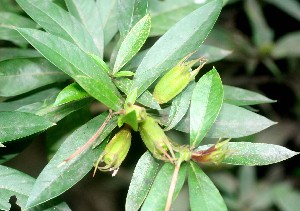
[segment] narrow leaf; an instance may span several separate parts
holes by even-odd
[[[35,133],[42,131],[54,125],[53,123],[44,118],[43,117],[28,113],[18,112],[12,112],[6,111],[8,112],[0,112],[0,142],[3,143],[13,140],[28,136]]]
[[[205,136],[217,118],[222,106],[223,98],[223,89],[222,82],[218,73],[215,68],[200,78],[195,87],[192,95],[190,113],[190,143],[192,147],[197,147],[202,140]]]
[[[11,48],[0,48],[0,62],[7,60],[13,59],[28,58],[37,58],[42,57],[42,55],[38,53],[39,52],[33,49],[29,49]]]
[[[190,204],[191,210],[211,211],[213,210],[224,211],[228,210],[223,199],[221,195],[218,190],[213,183],[209,178],[201,169],[196,163],[192,162],[190,162],[188,168],[188,182],[189,188]]]
[[[202,57],[206,58],[209,61],[206,63],[212,63],[221,60],[226,57],[232,53],[232,51],[227,50],[209,45],[201,45],[199,49],[189,58],[192,59],[196,59]]]
[[[300,32],[299,31],[295,32],[289,33],[280,38],[275,44],[274,48],[272,50],[272,55],[274,58],[279,59],[289,57],[300,57],[300,50],[299,48],[295,48],[295,45],[298,45],[300,41]]]
[[[133,27],[124,38],[124,39],[121,45],[118,53],[116,59],[116,61],[114,65],[113,74],[114,74],[120,70],[134,55],[138,52],[145,42],[149,34],[151,26],[151,22],[150,17],[149,15],[146,15],[138,22]]]
[[[166,128],[163,130],[169,130],[175,127],[181,120],[187,112],[189,108],[192,95],[194,89],[196,84],[194,83],[196,82],[192,81],[178,96],[176,96],[172,102],[168,119],[168,123],[166,124]]]
[[[214,24],[222,8],[222,0],[213,0],[198,9],[187,16],[177,23],[157,41],[147,53],[142,62],[139,66],[134,77],[134,83],[131,89],[138,88],[138,96],[142,94],[159,76],[174,67],[184,56],[193,51],[197,50],[207,36]]]
[[[54,103],[54,106],[56,106],[60,105],[74,101],[80,100],[85,98],[89,98],[87,97],[91,96],[76,83],[72,83],[63,89],[58,95]]]
[[[121,96],[112,82],[111,79],[104,70],[98,70],[99,66],[95,62],[95,61],[77,47],[71,43],[53,35],[37,30],[28,29],[24,29],[18,28],[18,31],[37,49],[49,60],[63,71],[70,76],[75,79],[76,82],[92,96],[112,109],[117,110],[121,109],[122,98]]]
[[[102,124],[108,114],[101,114],[101,115],[89,121],[89,122],[82,126],[66,139],[57,152],[40,174],[35,183],[32,190],[26,206],[28,208],[32,207],[45,202],[61,194],[73,186],[87,174],[92,168],[94,163],[103,150],[103,147],[93,150],[91,147],[87,149],[61,167],[57,167],[60,164],[80,147],[86,143],[98,129]],[[116,122],[114,121],[108,124],[102,132],[98,140],[103,141],[107,136],[116,126]]]
[[[140,0],[119,0],[118,3],[118,14],[119,12],[118,26],[121,36],[121,37],[125,37],[135,24],[146,15],[148,6],[148,1]]]
[[[272,103],[277,101],[275,101],[270,99],[258,93],[243,89],[235,87],[225,85],[223,86],[224,90],[224,102],[235,105],[240,106],[252,105],[266,103]]]
[[[149,152],[146,152],[139,160],[135,168],[131,181],[127,195],[125,209],[127,211],[134,211],[139,210],[139,209],[147,196],[149,192],[155,178],[157,174],[159,167],[160,166],[158,162],[156,162]]]
[[[284,11],[289,15],[293,17],[297,20],[300,21],[300,5],[299,1],[295,0],[283,0],[285,1],[279,0],[264,0],[266,1],[271,4],[272,4],[277,7],[283,11]]]
[[[283,161],[292,157],[299,154],[299,152],[295,152],[288,149],[284,147],[277,145],[260,143],[240,142],[229,142],[227,145],[227,152],[226,156],[222,162],[223,163],[235,165],[259,166],[263,165],[267,165]],[[208,148],[213,145],[205,145],[200,147],[196,149],[198,150],[208,149]]]
[[[52,34],[74,43],[84,51],[93,53],[93,54],[101,56],[101,54],[98,50],[91,36],[80,22],[59,6],[54,3],[50,1],[30,0],[17,0],[18,3],[27,14],[42,27],[47,31]]]
[[[36,58],[34,59],[16,59],[0,62],[0,96],[14,96],[28,92],[35,89],[52,83],[64,81],[69,77],[60,70],[45,59],[43,58]]]
[[[174,170],[175,169],[173,164],[169,163],[165,163],[158,173],[151,188],[147,197],[141,209],[142,211],[149,210],[164,210],[166,205],[169,189],[171,182]],[[177,181],[173,197],[173,200],[175,200],[179,193],[184,183],[186,175],[186,165],[187,164],[183,163],[180,168],[178,175]]]
[[[104,46],[104,36],[102,24],[101,16],[94,0],[66,0],[66,2],[69,12],[75,17],[84,25],[86,30],[88,31],[92,38],[98,50],[100,58],[102,58],[103,54]]]

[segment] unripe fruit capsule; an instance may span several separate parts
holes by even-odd
[[[174,67],[162,77],[155,87],[154,89],[153,96],[157,101],[160,104],[166,103],[168,102],[176,96],[188,85],[191,80],[193,80],[198,73],[201,68],[203,67],[206,62],[207,61],[202,58],[196,59],[195,60],[185,61],[193,54],[191,53],[184,58]],[[199,62],[200,60],[200,66],[196,69],[190,72],[191,67],[196,63]]]

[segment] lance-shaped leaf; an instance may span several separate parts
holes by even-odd
[[[74,101],[77,101],[85,98],[89,98],[87,97],[91,96],[76,83],[72,83],[63,89],[58,95],[54,103],[55,106],[61,105],[67,103]]]
[[[198,9],[187,16],[177,23],[156,42],[148,52],[139,66],[134,77],[134,83],[131,89],[138,88],[138,96],[142,94],[159,76],[172,68],[190,52],[197,50],[207,36],[214,24],[222,8],[222,0],[213,0]]]
[[[96,1],[97,7],[101,16],[102,24],[104,35],[104,45],[108,44],[118,31],[118,13],[117,0],[98,0]]]
[[[34,20],[43,28],[50,33],[57,36],[69,41],[75,44],[80,47],[83,51],[92,53],[96,55],[101,56],[101,54],[98,50],[91,36],[84,27],[76,18],[72,16],[66,11],[59,6],[54,3],[50,1],[30,0],[17,0],[18,3],[27,14]],[[21,26],[25,28],[27,27]]]
[[[28,136],[35,133],[42,131],[54,125],[53,123],[42,117],[34,114],[14,111],[14,112],[6,111],[8,112],[0,112],[0,143],[5,143],[5,142],[17,139]]]
[[[141,209],[142,211],[149,210],[164,210],[167,202],[167,199],[170,186],[174,170],[175,169],[173,164],[169,163],[165,163],[158,173],[151,188],[147,197]],[[175,200],[179,193],[184,183],[186,175],[186,164],[184,163],[182,164],[181,164],[179,172],[173,197],[173,200]]]
[[[196,59],[202,57],[203,57],[209,61],[206,63],[212,63],[221,60],[226,57],[232,53],[232,51],[227,50],[209,45],[201,45],[199,49],[189,58],[192,59]]]
[[[221,195],[218,190],[210,179],[201,169],[196,163],[192,162],[190,162],[188,168],[188,181],[190,201],[190,206],[192,211],[194,210],[209,211],[215,210],[222,211],[227,211],[227,208],[223,199]]]
[[[221,109],[223,100],[223,89],[222,82],[218,73],[215,68],[201,77],[197,83],[193,91],[191,102],[190,113],[190,143],[192,147],[197,147],[202,140],[205,136],[215,121]]]
[[[235,165],[239,165],[256,166],[267,165],[283,161],[292,157],[299,154],[299,152],[295,152],[288,149],[284,147],[277,145],[261,143],[239,142],[229,142],[226,146],[226,155],[222,163],[230,164]],[[200,146],[197,150],[207,149],[213,145],[203,145],[205,146]]]
[[[17,170],[4,166],[0,166],[0,189],[1,193],[0,202],[0,209],[2,210],[3,209],[8,210],[12,207],[11,206],[8,202],[10,198],[10,197],[15,196],[17,200],[17,205],[18,205],[22,208],[26,207],[25,206],[31,190],[35,181],[35,179]],[[53,210],[69,211],[71,210],[66,203],[61,203],[59,204],[55,203],[51,203],[46,206],[36,208],[36,209],[48,211]]]
[[[300,50],[299,48],[295,48],[295,45],[298,45],[300,41],[300,32],[298,31],[296,32],[288,33],[288,34],[280,38],[276,43],[273,49],[272,50],[272,56],[277,59],[279,59],[287,57],[300,57]]]
[[[237,138],[254,134],[259,132],[277,123],[260,115],[243,108],[228,104],[224,103],[218,117],[206,135],[207,138]],[[188,133],[190,129],[190,113],[188,113],[182,121],[176,125],[175,129],[184,132]]]
[[[70,76],[84,89],[92,96],[112,109],[117,110],[121,109],[122,98],[107,73],[103,70],[99,70],[99,66],[95,62],[94,60],[73,44],[63,39],[42,31],[30,29],[26,29],[18,28],[18,31],[39,51],[50,61],[63,71]]]
[[[118,11],[119,15],[118,22],[118,26],[121,36],[121,37],[125,37],[126,35],[136,23],[146,15],[148,6],[148,1],[140,0],[119,0],[118,3]]]
[[[266,1],[271,4],[272,4],[277,7],[283,11],[284,11],[289,15],[293,17],[299,21],[300,21],[300,5],[299,1],[295,0],[284,0],[286,1],[278,0],[264,0]]]
[[[0,40],[5,40],[10,41],[24,48],[27,44],[26,40],[21,36],[20,35],[13,27],[16,26],[31,28],[36,28],[37,24],[31,20],[27,18],[13,13],[5,12],[0,12]],[[1,4],[6,4],[2,2]]]
[[[135,168],[131,181],[127,195],[125,209],[127,211],[136,211],[140,208],[147,196],[149,192],[155,178],[158,172],[158,171],[160,164],[153,158],[149,152],[146,152],[139,160]]]
[[[66,80],[69,77],[52,64],[43,58],[37,58],[35,59],[16,59],[0,62],[0,96],[14,96],[28,92],[35,89],[52,83],[59,82]]]
[[[195,82],[193,81],[177,96],[174,99],[171,106],[167,124],[166,123],[166,128],[163,130],[169,130],[176,126],[181,120],[187,112],[189,108],[192,95],[193,91],[195,87]]]
[[[277,101],[275,101],[270,99],[258,93],[243,89],[235,87],[225,85],[223,86],[224,92],[224,102],[235,105],[240,106],[252,105],[266,103],[272,103]]]
[[[66,4],[70,13],[75,17],[84,25],[86,30],[88,31],[92,38],[101,56],[103,55],[104,43],[104,37],[102,23],[101,16],[94,0],[66,0]]]
[[[66,139],[57,152],[43,170],[40,174],[35,183],[29,197],[26,207],[29,208],[45,202],[61,194],[73,186],[89,172],[92,168],[94,163],[103,150],[104,146],[93,150],[91,146],[88,148],[62,166],[58,167],[61,163],[82,146],[92,137],[102,124],[108,114],[101,114],[78,129]],[[115,119],[109,122],[97,140],[103,141],[116,126],[116,122]]]
[[[7,60],[13,59],[26,58],[38,58],[43,56],[37,51],[33,49],[29,49],[11,48],[0,48],[0,62]]]
[[[149,15],[146,15],[138,22],[134,26],[128,33],[124,38],[117,55],[113,70],[113,74],[117,73],[134,55],[138,52],[145,42],[149,34],[151,26],[151,20]]]
[[[147,90],[139,97],[138,96],[137,102],[141,103],[141,104],[150,108],[156,109],[160,110],[161,109],[159,105],[154,98],[151,93]],[[130,88],[132,87],[133,81],[129,79],[125,78],[117,78],[119,79],[115,79],[114,82],[119,89],[127,95],[130,93]]]

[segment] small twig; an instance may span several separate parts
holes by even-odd
[[[173,197],[177,181],[178,177],[178,175],[182,161],[180,160],[179,159],[177,163],[176,163],[172,178],[169,190],[167,201],[165,209],[165,211],[169,211],[171,207]]]
[[[64,166],[63,165],[77,156],[85,150],[93,143],[95,142],[100,135],[107,124],[114,114],[115,115],[120,113],[118,112],[111,113],[113,112],[110,109],[109,114],[103,123],[93,136],[81,147],[78,149],[71,155],[60,164],[59,163],[58,167]]]

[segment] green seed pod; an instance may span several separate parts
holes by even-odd
[[[99,158],[96,164],[96,168],[97,168],[102,171],[108,171],[117,170],[127,155],[128,152],[131,144],[131,129],[127,125],[121,129],[110,141],[106,146],[103,152]],[[99,163],[99,162],[103,162],[107,165],[103,167],[97,167]]]
[[[174,67],[168,72],[164,75],[156,85],[154,89],[153,96],[157,101],[160,104],[166,103],[168,102],[176,96],[188,85],[191,80],[193,80],[198,73],[201,68],[203,67],[206,62],[203,58],[195,59],[196,60],[185,61],[192,55],[190,54],[183,59]],[[196,63],[199,62],[200,60],[200,66],[196,69],[190,72],[191,67]]]
[[[170,149],[171,149],[171,145],[168,138],[165,134],[163,130],[158,124],[154,118],[147,116],[144,121],[140,123],[139,127],[139,131],[142,139],[148,149],[156,158],[161,159],[166,152]]]

